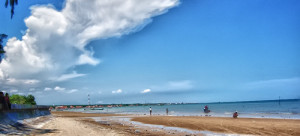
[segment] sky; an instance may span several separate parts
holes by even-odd
[[[15,8],[15,15],[10,20],[10,8],[0,7],[0,32],[9,35],[4,43],[6,52],[5,56],[0,65],[0,90],[11,94],[34,95],[38,104],[42,105],[77,104],[88,104],[88,93],[92,104],[126,103],[189,102],[194,103],[263,100],[280,99],[300,99],[300,0],[246,0],[242,1],[230,0],[219,1],[215,0],[93,0],[32,0],[30,1],[20,1]]]

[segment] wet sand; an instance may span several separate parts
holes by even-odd
[[[238,118],[238,119],[219,117],[194,117],[172,116],[154,116],[150,117],[136,117],[131,120],[149,124],[163,125],[168,126],[186,128],[194,130],[204,131],[208,131],[224,133],[235,134],[265,135],[300,135],[300,120],[282,119],[272,119],[250,118]]]

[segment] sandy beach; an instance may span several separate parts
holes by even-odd
[[[147,130],[149,128],[137,128],[136,125],[130,124],[123,124],[119,122],[112,121],[108,122],[104,121],[105,122],[98,122],[88,117],[104,117],[109,120],[112,117],[121,116],[125,116],[127,115],[109,114],[100,114],[90,113],[68,112],[56,111],[52,112],[52,116],[44,117],[29,123],[27,125],[33,128],[31,135],[59,136],[79,136],[84,135],[93,136],[97,135],[106,136],[139,136],[162,135],[166,135],[164,136],[172,135],[174,136],[174,132],[172,133],[164,131],[156,131],[156,130],[152,132]],[[42,125],[37,122],[44,122]],[[183,135],[183,133],[178,133],[179,135]]]
[[[169,126],[186,128],[194,130],[206,131],[210,131],[223,133],[236,134],[264,135],[300,135],[300,120],[280,119],[271,119],[249,118],[241,118],[235,119],[231,118],[213,117],[179,117],[171,116],[173,117],[167,116],[155,116],[151,117],[137,117],[132,119],[133,121],[137,121],[149,124],[153,124]]]
[[[33,131],[32,135],[36,135],[55,136],[93,136],[97,135],[110,136],[124,136],[128,134],[120,132],[112,129],[108,129],[100,126],[101,125],[94,125],[90,123],[84,122],[80,119],[65,117],[54,117],[50,122],[45,124],[41,129],[44,130],[48,130],[43,132],[45,133],[40,133],[40,131],[34,132]]]
[[[284,119],[272,119],[250,118],[237,118],[239,119],[217,117],[175,116],[145,116],[123,115],[122,116],[115,114],[95,114],[71,112],[52,112],[52,115],[48,117],[40,118],[40,121],[35,121],[31,122],[30,126],[36,129],[32,131],[32,135],[48,135],[52,136],[61,135],[67,136],[82,135],[96,135],[111,136],[146,135],[144,136],[153,135],[171,135],[175,136],[186,135],[205,135],[205,133],[188,133],[184,131],[171,130],[165,129],[168,127],[173,127],[184,128],[187,130],[202,132],[212,132],[212,134],[230,134],[263,135],[300,135],[300,120]],[[155,124],[152,126],[144,126],[135,122],[139,122],[147,124]],[[101,121],[93,119],[89,117],[100,117]],[[123,118],[128,118],[127,123],[120,121]],[[163,125],[164,127],[158,129],[154,125]],[[44,122],[43,125],[36,123],[38,122]]]

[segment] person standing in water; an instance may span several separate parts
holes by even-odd
[[[152,114],[152,108],[150,106],[149,110],[150,112],[150,117]]]
[[[210,111],[207,105],[204,107],[204,113],[209,113]]]
[[[169,112],[167,107],[166,110],[166,115],[168,115],[168,111]]]

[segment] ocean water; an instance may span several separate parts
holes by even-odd
[[[228,117],[232,117],[233,112],[238,111],[239,117],[252,118],[270,118],[293,119],[300,119],[300,98],[295,100],[286,100],[276,101],[262,101],[242,102],[220,103],[193,104],[187,104],[165,105],[138,106],[114,107],[110,108],[104,107],[104,110],[81,110],[81,112],[98,113],[105,113],[126,114],[145,115],[149,115],[149,107],[152,107],[152,115],[166,115],[166,107],[169,111],[169,116],[207,116]],[[211,112],[207,114],[203,112],[204,105],[208,105]]]

